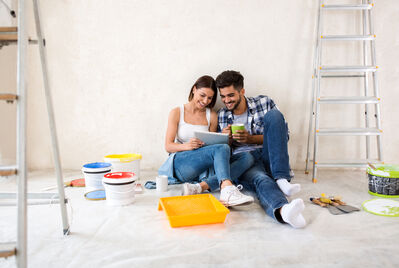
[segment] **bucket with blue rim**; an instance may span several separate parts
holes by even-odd
[[[93,162],[95,163],[90,163],[83,165],[82,171],[84,175],[85,181],[85,192],[88,192],[96,190],[103,190],[104,188],[102,181],[104,175],[111,172],[112,168],[112,164],[103,162]]]

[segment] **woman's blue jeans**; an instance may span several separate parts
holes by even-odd
[[[220,184],[223,180],[230,179],[230,147],[226,144],[217,144],[202,147],[196,150],[184,151],[176,153],[173,164],[174,168],[174,173],[177,179],[178,179],[182,182],[189,182],[198,181],[198,176],[212,167],[214,168],[217,180]]]
[[[254,164],[255,160],[251,153],[247,152],[243,152],[241,153],[235,154],[231,156],[230,163],[230,167],[231,181],[235,183],[236,184],[238,184],[238,178],[248,169]],[[219,189],[220,187],[220,183],[215,175],[207,177],[203,181],[207,183],[210,191],[215,191]]]

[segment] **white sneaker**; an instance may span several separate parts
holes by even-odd
[[[240,191],[242,188],[241,184],[238,187],[234,186],[227,186],[222,189],[221,188],[220,197],[220,201],[226,206],[235,206],[247,204],[254,202],[254,198],[252,196],[248,196],[241,193]]]
[[[202,193],[202,189],[200,185],[198,183],[194,184],[188,183],[184,183],[183,186],[183,194],[184,196],[189,195],[193,195]]]

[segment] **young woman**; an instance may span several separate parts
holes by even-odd
[[[171,110],[169,115],[165,141],[165,149],[170,155],[168,159],[159,170],[159,175],[167,175],[176,179],[180,182],[184,183],[183,190],[184,195],[201,193],[206,190],[215,190],[220,187],[221,191],[220,200],[228,206],[241,205],[241,204],[253,202],[253,197],[242,194],[237,187],[233,185],[233,181],[236,179],[252,165],[254,161],[251,155],[246,153],[234,157],[232,164],[230,168],[230,147],[226,144],[220,144],[205,146],[203,142],[194,136],[194,131],[206,131],[217,132],[217,116],[216,112],[211,110],[215,105],[217,97],[217,91],[215,80],[209,76],[201,76],[192,87],[188,99],[188,103],[182,105]],[[216,176],[202,176],[210,170],[214,170]],[[189,184],[193,182],[198,182],[201,178],[201,183]],[[231,173],[234,173],[234,178],[231,177]]]

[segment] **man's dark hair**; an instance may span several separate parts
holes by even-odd
[[[240,72],[235,71],[231,70],[227,70],[218,75],[216,79],[216,85],[219,89],[233,85],[234,89],[238,91],[242,89],[244,85],[244,78],[241,74]]]

